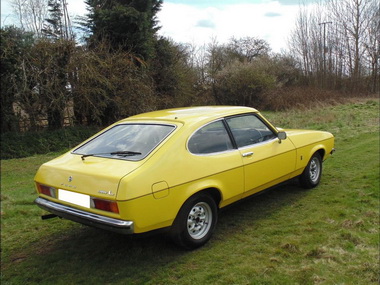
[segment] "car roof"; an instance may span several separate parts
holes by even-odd
[[[196,107],[177,108],[155,111],[132,116],[120,122],[125,122],[133,120],[146,120],[153,121],[151,120],[179,121],[185,123],[193,122],[197,122],[205,120],[210,121],[222,117],[234,115],[247,113],[258,112],[256,109],[247,107],[233,106],[200,106]]]

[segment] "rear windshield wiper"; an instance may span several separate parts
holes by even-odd
[[[124,157],[131,156],[139,155],[143,154],[141,152],[129,151],[114,151],[116,152],[104,153],[99,153],[85,154],[81,156],[81,158],[83,161],[85,157],[100,155],[115,155]]]
[[[130,156],[139,155],[143,154],[141,152],[129,151],[118,151],[114,152],[109,153],[112,155],[125,156]]]

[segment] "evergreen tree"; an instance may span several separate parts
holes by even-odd
[[[50,17],[50,18],[45,19],[46,23],[42,31],[44,35],[45,35],[49,38],[58,39],[63,37],[62,16],[63,16],[62,9],[62,4],[60,0],[49,0],[48,3],[48,9]]]
[[[85,0],[89,10],[88,19],[88,27],[91,33],[89,40],[90,46],[95,44],[100,40],[109,40],[114,50],[122,49],[126,51],[129,51],[146,60],[154,57],[155,34],[159,28],[157,25],[156,14],[160,10],[163,0]]]
[[[39,94],[40,98],[44,103],[48,120],[49,129],[55,129],[63,127],[63,112],[66,106],[70,93],[67,88],[68,84],[68,77],[69,73],[68,68],[73,52],[73,44],[70,23],[66,7],[66,0],[48,0],[48,6],[49,18],[45,19],[46,23],[42,32],[48,40],[41,40],[38,44],[41,51],[39,54],[37,51],[38,59],[45,61],[45,66],[41,67],[41,75],[39,79]]]
[[[45,36],[54,40],[63,39],[72,39],[72,34],[70,20],[67,11],[67,5],[66,0],[48,0],[48,10],[49,18],[45,19],[45,23],[46,22],[42,31]]]

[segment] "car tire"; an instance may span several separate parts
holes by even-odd
[[[303,172],[299,177],[300,183],[304,188],[309,189],[316,187],[319,183],[321,178],[322,172],[322,160],[320,155],[317,151],[316,153],[314,153]]]
[[[204,245],[204,244],[208,242],[212,235],[217,223],[218,215],[218,209],[215,200],[209,195],[205,193],[201,193],[193,196],[188,199],[181,208],[173,224],[171,232],[171,236],[174,242],[180,246],[187,249],[194,249]]]

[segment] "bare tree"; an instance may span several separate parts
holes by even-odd
[[[293,54],[300,57],[302,69],[305,75],[309,76],[312,71],[310,64],[309,38],[309,22],[307,13],[307,9],[301,7],[298,13],[298,16],[295,24],[295,28],[293,32],[292,36],[289,40],[289,45],[291,49]]]
[[[350,72],[353,77],[359,77],[361,70],[360,66],[362,57],[364,52],[364,47],[362,44],[364,40],[366,30],[368,29],[370,22],[368,18],[368,8],[373,0],[329,0],[329,4],[328,8],[334,20],[340,23],[339,32],[343,34],[346,40],[345,42],[348,55],[350,59],[349,63],[350,67]]]
[[[11,0],[10,2],[13,9],[18,19],[20,27],[25,30],[33,32],[37,37],[41,37],[42,33],[43,26],[46,18],[48,14],[48,0]]]
[[[232,37],[229,42],[228,46],[229,52],[237,57],[241,60],[251,62],[256,58],[260,56],[267,55],[270,50],[269,44],[265,40],[253,37],[244,37],[239,39]]]
[[[300,60],[303,71],[309,83],[315,83],[324,86],[326,75],[326,53],[329,49],[329,35],[327,23],[326,16],[321,5],[317,5],[315,9],[310,11],[305,4],[300,9],[295,25],[295,28],[289,41],[289,45],[294,56]]]
[[[312,82],[314,78],[319,86],[330,88],[343,88],[350,91],[362,90],[369,88],[373,92],[378,90],[379,40],[379,3],[375,0],[329,0],[325,2],[320,2],[316,11],[309,11],[306,6],[301,7],[295,28],[290,39],[289,43],[294,55],[302,64],[305,76]],[[369,75],[371,79],[371,86],[365,84]]]
[[[370,82],[370,87],[372,92],[375,92],[379,90],[379,80],[380,48],[380,4],[373,1],[370,5],[368,11],[369,26],[365,33],[365,40],[364,44],[365,54],[365,59],[367,59],[371,79]]]

